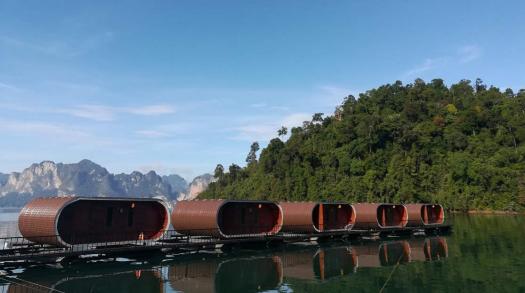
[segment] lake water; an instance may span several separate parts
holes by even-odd
[[[321,245],[313,244],[290,245],[271,249],[245,249],[223,252],[219,251],[169,257],[153,256],[146,260],[130,260],[122,258],[117,261],[103,261],[64,266],[37,266],[6,272],[17,284],[0,281],[0,292],[207,292],[477,292],[525,292],[525,216],[475,215],[455,215],[451,220],[454,224],[454,230],[450,235],[437,237],[417,237],[393,239],[386,241],[334,242]],[[0,223],[9,226],[16,217]]]

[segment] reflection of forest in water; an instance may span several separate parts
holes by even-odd
[[[28,268],[18,275],[20,279],[65,292],[245,292],[255,292],[276,289],[292,280],[323,281],[358,273],[360,268],[389,266],[414,261],[428,261],[441,259],[447,257],[448,249],[445,238],[434,237],[418,239],[381,242],[373,241],[353,246],[337,244],[319,246],[312,244],[298,245],[289,245],[276,250],[266,250],[259,252],[238,251],[239,255],[201,253],[172,260],[164,263],[159,259],[158,263],[142,264],[111,262],[97,262],[74,265],[66,268],[46,268],[38,267]],[[1,292],[46,292],[47,289],[18,280],[18,284],[11,284]]]

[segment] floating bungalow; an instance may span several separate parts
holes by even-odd
[[[402,205],[390,204],[364,203],[354,204],[353,207],[355,212],[354,229],[374,229],[381,228],[379,229],[394,228],[402,228],[407,225],[408,215],[406,207]]]
[[[158,240],[169,227],[170,219],[168,209],[162,200],[147,198],[64,197],[63,197],[52,197],[48,198],[36,198],[24,206],[19,215],[18,223],[21,234],[27,239],[36,243],[60,246],[67,246],[90,243],[107,243],[140,240]]]
[[[411,227],[426,226],[439,225],[444,223],[445,216],[443,207],[438,204],[406,204],[408,215],[408,226]]]
[[[350,204],[344,203],[326,203],[304,202],[280,202],[283,213],[283,223],[282,232],[296,232],[319,233],[350,230],[353,225],[355,218],[355,213],[353,208]]]
[[[248,237],[257,237],[277,234],[281,229],[283,222],[283,214],[279,205],[270,201],[251,201],[229,200],[192,200],[190,201],[180,201],[175,205],[171,214],[172,225],[177,232],[186,235],[213,236],[223,238]]]

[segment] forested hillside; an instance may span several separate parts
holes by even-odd
[[[450,208],[462,210],[471,209],[523,210],[525,206],[525,90],[515,93],[509,89],[502,92],[498,88],[485,86],[479,79],[473,84],[466,79],[448,88],[440,78],[427,83],[419,79],[412,84],[404,85],[400,82],[385,85],[362,94],[357,98],[349,95],[330,117],[317,113],[301,127],[291,128],[289,140],[283,141],[289,130],[282,128],[257,159],[258,144],[254,143],[247,158],[247,166],[243,168],[233,164],[226,170],[219,164],[215,171],[218,181],[211,184],[201,198],[267,199],[274,200],[344,200],[352,202],[439,202]]]

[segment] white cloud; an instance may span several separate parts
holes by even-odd
[[[439,57],[435,58],[427,58],[424,62],[417,66],[413,68],[408,70],[402,74],[402,78],[405,79],[415,77],[420,77],[419,75],[432,70],[452,64],[455,65],[459,63],[468,63],[480,58],[482,55],[482,50],[479,46],[475,45],[467,45],[459,48],[456,54],[452,54],[448,56]]]
[[[284,126],[289,128],[302,125],[303,121],[310,121],[312,117],[312,114],[304,113],[294,113],[284,117],[281,124]]]
[[[99,105],[81,105],[66,109],[60,109],[56,111],[63,113],[82,118],[98,121],[111,121],[115,119],[115,111],[113,108]]]
[[[113,107],[102,105],[79,105],[68,108],[62,108],[52,111],[53,112],[68,114],[73,116],[102,122],[115,120],[119,114],[129,114],[145,116],[156,116],[174,113],[174,107],[167,105],[150,105],[135,107]]]
[[[86,138],[90,136],[88,133],[63,125],[44,122],[13,121],[0,121],[3,131],[11,133],[17,135],[33,135],[44,136],[50,139],[55,139],[76,140],[80,138]]]
[[[267,107],[267,104],[265,103],[253,103],[255,104],[251,104],[250,107],[255,108],[262,108]]]
[[[237,135],[232,138],[237,139],[235,140],[252,141],[250,142],[257,141],[262,142],[267,141],[277,136],[277,131],[280,127],[284,126],[289,129],[293,127],[301,126],[304,121],[310,121],[313,114],[303,113],[294,113],[286,116],[281,119],[268,118],[268,120],[277,122],[266,122],[262,121],[259,123],[253,123],[237,127],[235,130],[237,131]]]
[[[43,54],[69,58],[79,56],[97,48],[108,42],[112,41],[114,37],[114,33],[110,31],[106,31],[91,35],[69,40],[33,40],[29,41],[18,38],[14,38],[9,36],[0,36],[0,44],[13,48],[34,51]]]
[[[17,87],[10,84],[5,83],[1,82],[0,83],[0,89],[5,89],[11,91],[20,91],[20,88]]]
[[[139,130],[135,132],[141,136],[149,138],[158,138],[169,137],[170,135],[170,134],[165,132],[154,130]]]
[[[350,94],[356,94],[359,92],[357,91],[342,87],[330,85],[324,85],[319,87],[324,93],[332,97],[335,97],[340,99]]]
[[[246,141],[267,141],[272,137],[276,137],[277,125],[267,124],[260,125],[256,124],[249,125],[241,126],[237,128],[238,134],[233,138],[236,139]]]
[[[148,116],[161,115],[174,113],[175,111],[174,107],[173,107],[169,105],[147,105],[149,106],[145,106],[133,108],[126,108],[120,109],[124,112],[130,113],[132,114]]]
[[[470,46],[466,46],[459,48],[458,53],[460,62],[463,63],[467,63],[475,60],[481,57],[482,53],[482,52],[481,48],[475,45],[468,45]]]
[[[441,57],[437,58],[427,58],[422,64],[418,65],[411,69],[405,72],[403,75],[404,78],[412,77],[416,77],[418,75],[423,73],[434,69],[446,63],[447,59],[446,57]]]

